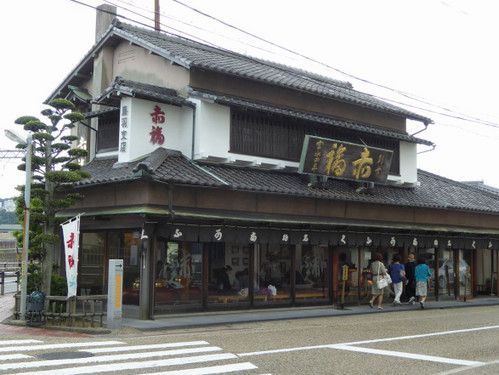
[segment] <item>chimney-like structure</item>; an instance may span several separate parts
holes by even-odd
[[[117,15],[117,7],[107,4],[102,4],[97,7],[96,16],[96,20],[95,41],[97,42],[110,26],[113,20]]]

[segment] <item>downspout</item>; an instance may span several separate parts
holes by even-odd
[[[192,125],[192,135],[191,154],[191,160],[194,160],[195,144],[195,140],[196,122],[196,107],[193,108]]]
[[[171,216],[172,219],[172,221],[175,214],[173,210],[173,186],[170,184],[168,184],[168,210]]]
[[[427,130],[429,123],[425,122],[424,124],[424,128],[410,135],[413,136],[422,132],[426,130]]]

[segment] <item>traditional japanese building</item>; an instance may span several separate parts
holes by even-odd
[[[78,131],[92,155],[85,168],[92,176],[76,185],[85,198],[63,216],[83,212],[78,293],[106,293],[107,259],[124,258],[124,302],[127,314],[145,319],[171,312],[291,305],[332,304],[338,301],[342,265],[348,265],[346,303],[367,303],[367,268],[373,252],[381,252],[388,262],[396,252],[405,258],[410,251],[427,258],[435,275],[431,293],[434,298],[470,298],[480,294],[497,295],[497,278],[499,242],[499,193],[459,182],[417,169],[417,145],[432,148],[432,142],[407,134],[406,120],[418,121],[425,128],[432,120],[353,89],[351,84],[301,70],[113,20],[105,30],[98,31],[95,45],[48,99],[66,97],[75,100],[88,121]],[[99,25],[105,24],[106,15],[101,16]]]

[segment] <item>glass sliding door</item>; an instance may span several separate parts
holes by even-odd
[[[295,251],[295,301],[298,303],[321,302],[325,302],[329,300],[329,284],[327,268],[328,264],[328,246],[297,245]]]
[[[198,309],[202,307],[202,281],[203,247],[201,243],[184,241],[186,242],[159,242],[156,257],[156,276],[154,284],[154,290],[155,314],[181,310]]]

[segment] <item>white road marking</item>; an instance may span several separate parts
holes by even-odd
[[[447,371],[441,372],[436,375],[449,375],[461,372],[470,371],[474,370],[476,368],[499,364],[499,360],[494,360],[494,361],[482,363],[483,364],[467,367],[462,367],[455,369],[454,369]]]
[[[361,341],[345,343],[341,343],[344,345],[354,345],[369,344],[373,343],[382,342],[413,339],[421,338],[437,336],[453,334],[465,333],[485,330],[494,329],[499,329],[499,325],[495,325],[493,326],[489,326],[481,327],[466,329],[446,331],[415,335],[403,336],[387,338],[378,339]]]
[[[102,372],[108,372],[130,370],[150,368],[169,366],[184,365],[188,364],[233,359],[237,359],[236,355],[229,353],[224,353],[218,354],[196,356],[148,361],[127,362],[121,363],[101,365],[87,366],[67,368],[65,369],[39,371],[16,373],[16,375],[68,375],[91,374]]]
[[[65,349],[83,347],[101,346],[116,345],[124,345],[124,342],[116,341],[99,341],[97,342],[88,342],[74,343],[52,344],[46,344],[25,346],[3,347],[0,348],[0,352],[26,351],[44,350],[55,349]]]
[[[43,341],[27,339],[25,340],[1,340],[0,343],[1,346],[6,345],[14,345],[25,344],[38,343],[42,343]]]
[[[152,373],[142,374],[145,375],[200,375],[219,374],[239,371],[252,370],[258,367],[249,362],[245,362],[243,363],[214,366],[208,367],[187,369],[181,370],[171,371]]]
[[[0,370],[18,369],[25,368],[44,367],[68,365],[74,365],[94,363],[105,362],[119,361],[123,360],[140,359],[164,356],[168,356],[206,352],[222,351],[222,349],[218,347],[204,347],[200,348],[179,349],[163,351],[120,354],[70,359],[49,360],[26,362],[22,362],[3,364],[0,365]]]
[[[106,348],[88,349],[80,349],[79,351],[83,352],[98,353],[103,353],[118,352],[139,350],[154,349],[161,349],[179,347],[188,346],[192,346],[209,345],[208,341],[193,341],[189,342],[166,343],[160,344],[138,345],[131,346],[113,347]]]
[[[20,359],[33,358],[33,357],[28,355],[22,354],[11,354],[7,355],[0,355],[0,361],[12,360],[16,359]]]
[[[333,346],[334,349],[346,350],[349,351],[365,353],[397,357],[402,358],[419,360],[442,363],[455,365],[466,366],[475,366],[483,364],[483,362],[463,360],[449,358],[417,354],[404,352],[383,350],[378,349],[357,347],[346,345],[340,345],[342,344]]]
[[[465,329],[437,332],[415,335],[368,340],[354,342],[300,347],[278,349],[243,353],[236,354],[240,357],[265,355],[289,352],[322,349],[338,349],[375,354],[393,356],[421,360],[473,367],[483,365],[483,362],[471,361],[441,357],[423,355],[410,353],[355,347],[353,345],[369,344],[382,342],[402,340],[415,339],[445,335],[467,333],[485,330],[498,329],[499,325],[489,326]]]
[[[242,353],[237,354],[239,357],[252,356],[264,355],[271,354],[281,353],[297,351],[311,350],[322,349],[330,349],[336,344],[326,344],[324,345],[309,346],[303,347],[288,348],[269,350],[265,351],[261,351]]]

